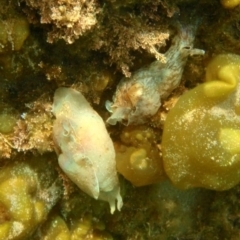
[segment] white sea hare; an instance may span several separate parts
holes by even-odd
[[[59,88],[55,91],[53,106],[53,112],[56,117],[53,128],[53,137],[59,156],[58,161],[61,168],[72,181],[83,191],[94,198],[104,200],[109,202],[112,214],[115,210],[115,200],[117,200],[117,209],[120,210],[122,205],[122,201],[116,168],[115,156],[115,152],[113,144],[102,119],[93,109],[81,93],[71,88]]]

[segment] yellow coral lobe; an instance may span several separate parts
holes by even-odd
[[[6,222],[0,225],[0,240],[4,240],[9,238],[8,237],[11,227],[11,223],[10,222]]]
[[[156,137],[153,130],[145,126],[137,126],[133,127],[126,127],[123,131],[121,135],[121,143],[115,143],[117,171],[120,173],[135,186],[143,186],[155,183],[164,180],[165,176],[163,169],[162,160],[160,156],[157,148],[155,144],[155,139]]]
[[[239,129],[223,128],[224,129],[220,129],[219,140],[224,149],[228,151],[229,152],[234,155],[235,154],[239,154],[240,152],[240,131]]]
[[[0,186],[0,198],[2,203],[10,209],[12,213],[12,217],[15,219],[21,219],[23,223],[28,223],[31,219],[33,213],[33,209],[31,200],[27,194],[28,190],[27,188],[28,186],[24,179],[18,178],[14,178],[3,182]],[[16,196],[20,196],[17,199]]]
[[[39,201],[37,201],[34,203],[34,207],[35,217],[37,222],[41,222],[45,217],[47,214],[46,207],[43,202]]]
[[[240,88],[240,56],[228,54],[218,56],[211,61],[206,70],[206,82],[200,85],[181,96],[177,103],[168,114],[164,127],[162,145],[163,162],[165,171],[173,183],[180,188],[203,187],[210,189],[221,190],[229,189],[239,183],[240,179],[240,130],[240,116],[238,111],[240,104],[239,98]]]
[[[240,61],[239,56],[231,54],[227,54],[225,55],[220,55],[215,58],[214,61],[210,62],[207,68],[206,73],[206,83],[203,85],[204,93],[207,97],[214,97],[218,98],[220,97],[224,97],[234,90],[235,89],[238,82],[238,77],[240,70]]]
[[[82,239],[86,238],[87,234],[88,235],[90,229],[91,231],[92,225],[91,216],[88,216],[84,218],[79,221],[79,223],[76,223],[75,227],[74,227],[72,232],[72,236],[71,236],[73,240]]]
[[[0,170],[0,240],[13,239],[30,239],[32,234],[43,221],[45,221],[48,213],[55,202],[56,195],[53,197],[47,192],[52,190],[51,182],[55,181],[55,175],[46,168],[45,162],[43,157],[41,157],[42,162],[38,157],[30,159],[32,165],[18,161],[3,167]],[[59,194],[55,184],[53,187],[54,194]],[[41,163],[45,172],[41,171]],[[36,166],[33,164],[39,164]],[[55,237],[50,239],[56,239]]]
[[[93,219],[91,215],[87,215],[82,218],[74,223],[74,226],[72,227],[71,236],[71,240],[82,240],[86,239],[99,240],[113,240],[112,236],[103,229],[99,229],[97,225],[91,220]],[[99,227],[102,228],[102,227],[103,226]]]
[[[19,51],[22,47],[30,32],[29,27],[29,25],[28,20],[22,17],[18,17],[20,18],[13,19],[9,19],[0,22],[0,27],[1,31],[0,36],[0,53],[4,53],[10,51]]]
[[[24,43],[30,32],[29,28],[29,24],[27,20],[24,18],[20,18],[16,20],[15,20],[12,27],[13,28],[12,33],[12,39],[13,49],[17,51],[21,49]]]
[[[221,5],[222,3],[223,7],[228,8],[233,8],[240,4],[240,1],[238,0],[221,0]]]
[[[0,133],[7,134],[13,132],[15,124],[16,124],[16,118],[12,115],[8,113],[4,113],[4,112],[0,114]]]
[[[69,240],[71,239],[71,235],[69,230],[65,222],[62,218],[58,216],[54,216],[49,222],[47,222],[45,231],[44,231],[45,233],[43,237],[44,240],[53,240],[51,239],[60,240]]]
[[[131,166],[133,169],[133,170],[137,169],[136,170],[146,171],[149,166],[147,157],[147,153],[145,149],[140,148],[140,149],[137,150],[131,154],[130,158],[130,162]]]

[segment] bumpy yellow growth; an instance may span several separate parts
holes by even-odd
[[[113,240],[112,236],[107,232],[105,231],[105,227],[103,223],[101,222],[95,222],[93,221],[93,217],[91,215],[79,216],[79,219],[71,219],[71,224],[67,225],[64,219],[59,216],[55,215],[48,219],[45,223],[42,228],[39,229],[39,232],[41,232],[41,239],[48,240],[84,240],[88,239],[95,240]]]
[[[13,132],[15,124],[16,124],[16,117],[14,117],[14,115],[10,113],[2,111],[0,114],[0,133],[7,134]]]
[[[31,157],[27,156],[30,163],[26,161],[17,161],[13,163],[5,165],[6,166],[1,165],[0,172],[0,240],[10,240],[30,239],[35,230],[45,221],[49,212],[60,196],[60,186],[56,181],[56,173],[51,170],[49,166],[46,165],[47,156],[35,157]],[[53,239],[60,240],[60,238],[50,238]]]
[[[221,0],[222,5],[226,8],[233,8],[240,4],[240,0]]]
[[[58,216],[54,216],[46,223],[44,230],[42,234],[42,239],[47,240],[71,240],[71,237],[70,232],[65,222],[62,218]]]
[[[23,239],[35,229],[38,224],[42,222],[45,218],[47,213],[47,209],[44,202],[33,198],[32,194],[36,189],[36,183],[34,178],[27,176],[23,176],[29,174],[24,172],[22,176],[15,173],[15,177],[13,174],[11,176],[11,168],[5,168],[4,173],[0,174],[0,202],[2,207],[2,211],[7,213],[6,217],[0,225],[0,240],[10,239],[10,236],[14,236],[11,239]],[[25,171],[21,167],[19,169]]]
[[[71,240],[83,240],[87,239],[98,240],[113,240],[112,236],[102,229],[99,228],[99,226],[95,225],[95,227],[91,216],[85,216],[80,220],[75,222],[73,228],[71,232]]]
[[[25,41],[29,34],[29,24],[27,20],[25,18],[19,17],[20,18],[13,19],[9,19],[5,21],[1,21],[0,24],[1,33],[0,36],[0,53],[4,53],[10,51],[17,51],[21,49]]]
[[[121,142],[124,144],[115,144],[117,169],[119,173],[120,173],[135,186],[142,186],[158,182],[165,178],[162,162],[159,152],[156,146],[156,137],[154,132],[151,128],[143,126],[136,126],[134,127],[127,127],[122,131],[121,138]]]
[[[240,56],[231,54],[220,55],[213,59],[208,66],[206,72],[206,82],[189,91],[181,97],[177,103],[169,113],[165,123],[162,143],[164,167],[167,174],[173,183],[180,188],[201,187],[218,190],[225,190],[231,188],[240,182],[240,82]]]

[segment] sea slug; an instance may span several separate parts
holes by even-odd
[[[112,102],[106,101],[106,109],[113,114],[107,119],[107,123],[114,125],[118,122],[122,122],[127,125],[132,124],[140,124],[145,122],[147,118],[155,114],[161,105],[161,100],[167,98],[170,94],[179,84],[181,80],[183,70],[186,62],[189,55],[200,55],[204,54],[204,50],[194,49],[193,46],[195,31],[195,27],[185,27],[179,26],[178,34],[173,40],[172,44],[168,51],[165,54],[166,63],[157,60],[150,64],[150,65],[140,69],[134,73],[131,78],[123,78],[120,82],[118,86]]]
[[[53,127],[53,135],[54,141],[59,153],[58,161],[61,168],[74,183],[83,191],[94,198],[104,200],[109,202],[112,214],[115,210],[115,202],[117,199],[117,207],[119,211],[122,205],[122,201],[116,168],[115,153],[113,143],[105,127],[103,120],[93,109],[81,93],[71,88],[58,88],[55,93],[52,111],[56,117]]]

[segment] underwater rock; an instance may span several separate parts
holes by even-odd
[[[10,51],[16,51],[20,50],[25,41],[29,34],[29,25],[28,21],[24,18],[22,17],[18,17],[20,18],[13,19],[9,19],[0,22],[0,27],[1,31],[0,38],[0,53],[4,53]]]
[[[116,168],[115,156],[115,152],[112,141],[107,132],[102,118],[94,111],[81,93],[71,88],[60,88],[56,90],[54,97],[53,112],[56,117],[53,128],[53,133],[54,141],[59,150],[59,164],[62,169],[73,182],[82,190],[89,195],[96,199],[100,199],[109,202],[112,214],[115,210],[115,200],[117,200],[117,207],[119,211],[122,205],[122,201]]]
[[[26,161],[16,161],[13,163],[2,165],[1,163],[0,174],[0,240],[29,239],[38,226],[45,221],[49,212],[60,198],[62,192],[60,181],[53,167],[49,161],[52,155],[46,158],[47,155],[39,157],[34,156],[29,159],[29,163]]]
[[[100,10],[98,2],[95,0],[85,1],[87,0],[80,0],[82,1],[74,0],[63,1],[53,0],[47,1],[29,0],[25,0],[26,4],[31,10],[34,9],[40,16],[40,20],[41,24],[51,24],[52,31],[48,33],[48,42],[52,43],[55,40],[62,39],[71,44],[82,35],[93,27],[97,23],[97,19],[96,15],[98,14]]]
[[[153,206],[154,206],[154,213],[158,213],[160,216],[155,224],[157,225],[156,229],[161,229],[158,238],[147,238],[150,239],[187,239],[191,240],[202,239],[211,239],[209,238],[201,238],[193,233],[198,227],[198,225],[203,217],[205,222],[206,220],[203,216],[205,206],[209,206],[211,202],[211,198],[215,193],[205,189],[201,189],[197,188],[185,190],[183,191],[174,187],[170,182],[171,181],[166,180],[158,184],[152,185],[148,194],[148,198],[150,198]]]
[[[181,188],[202,187],[217,190],[228,190],[240,182],[240,102],[239,98],[240,90],[240,56],[232,54],[218,55],[211,61],[206,70],[206,82],[200,85],[181,96],[176,105],[172,108],[168,114],[164,127],[162,142],[162,149],[164,169],[171,180],[175,185]]]
[[[0,134],[8,134],[14,131],[14,127],[16,124],[16,116],[14,114],[12,109],[10,108],[1,108],[1,105],[0,107],[1,111],[0,116]]]
[[[194,49],[193,46],[195,31],[194,27],[184,27],[180,26],[179,29],[178,34],[173,40],[173,44],[164,55],[166,62],[159,61],[155,61],[148,66],[140,69],[134,73],[130,79],[124,78],[121,80],[118,86],[112,102],[106,101],[106,109],[111,112],[111,116],[106,120],[109,124],[114,125],[118,122],[123,122],[127,125],[132,124],[140,124],[145,122],[147,118],[155,114],[161,105],[161,100],[167,98],[175,88],[179,85],[187,58],[192,55],[204,55],[204,50]]]

